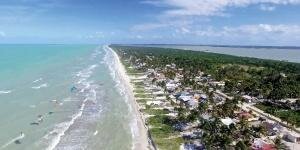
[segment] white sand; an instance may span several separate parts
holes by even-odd
[[[151,149],[148,140],[147,127],[145,124],[144,117],[139,110],[139,106],[135,99],[133,92],[133,86],[130,82],[130,78],[129,77],[126,73],[126,71],[123,65],[120,60],[119,56],[111,49],[109,48],[112,51],[116,58],[118,63],[118,68],[117,66],[118,71],[121,75],[122,79],[121,79],[126,85],[127,89],[125,90],[126,92],[129,96],[129,100],[131,107],[132,105],[133,110],[132,110],[134,114],[136,117],[135,121],[135,125],[138,129],[139,130],[135,131],[133,138],[134,142],[133,149],[138,150],[142,150]]]

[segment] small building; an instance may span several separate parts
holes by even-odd
[[[251,103],[256,102],[256,98],[254,97],[252,97],[248,95],[243,95],[242,97],[247,103]]]
[[[173,83],[168,83],[167,82],[166,87],[167,90],[173,92],[171,91],[175,91],[175,89],[179,86],[177,84]]]
[[[152,93],[154,94],[152,95],[159,96],[164,96],[166,94],[162,91],[157,91]]]
[[[288,132],[286,135],[287,139],[294,143],[296,143],[300,144],[300,134],[293,132]]]
[[[221,119],[221,122],[225,125],[229,126],[230,124],[234,124],[234,120],[228,117],[224,119]]]
[[[276,150],[275,146],[272,144],[268,143],[261,139],[260,138],[256,138],[252,143],[251,149],[252,148],[254,150]]]
[[[247,120],[253,117],[249,112],[243,111],[239,113],[238,112],[238,116],[240,119],[243,118],[247,119]]]
[[[198,107],[198,102],[194,99],[190,99],[187,103],[189,108],[192,109],[194,109]]]

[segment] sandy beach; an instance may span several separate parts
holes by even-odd
[[[121,62],[119,57],[112,49],[107,46],[108,49],[111,50],[115,58],[117,63],[118,63],[117,70],[115,70],[121,77],[121,81],[125,84],[127,88],[125,90],[126,93],[129,97],[129,102],[131,106],[132,110],[132,113],[136,116],[132,125],[136,127],[135,131],[133,131],[133,145],[132,149],[137,150],[139,150],[152,149],[148,141],[147,127],[146,126],[142,115],[140,111],[139,110],[139,106],[135,99],[133,91],[133,86],[130,82],[130,79],[126,72],[125,68]]]

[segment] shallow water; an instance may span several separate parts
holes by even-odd
[[[18,150],[63,149],[126,149],[131,149],[132,145],[132,137],[131,124],[133,117],[129,106],[121,92],[122,90],[119,81],[114,77],[113,58],[110,53],[104,50],[102,46],[92,45],[0,45],[0,149]],[[19,137],[22,131],[25,137]]]

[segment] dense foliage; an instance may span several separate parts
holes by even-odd
[[[201,71],[209,74],[219,81],[226,81],[225,91],[231,92],[234,91],[239,93],[243,93],[254,96],[258,96],[269,99],[297,98],[300,97],[300,64],[280,61],[259,59],[256,58],[240,57],[222,54],[184,50],[162,48],[144,47],[139,47],[115,45],[111,45],[119,54],[119,56],[127,58],[134,62],[145,62],[144,69],[151,68],[161,68],[168,64],[176,64],[177,68],[182,68],[186,79],[197,76],[198,72]],[[194,84],[191,80],[186,80],[185,84]],[[170,76],[175,75],[170,72]]]

